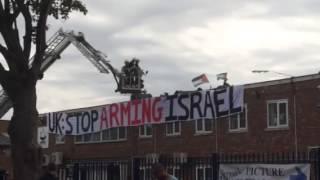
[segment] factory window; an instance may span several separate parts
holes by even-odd
[[[247,130],[247,105],[244,105],[244,108],[242,112],[234,114],[229,117],[229,131],[233,132],[234,131],[243,131]]]
[[[288,100],[273,100],[267,102],[267,108],[268,124],[268,128],[281,128],[288,127]]]

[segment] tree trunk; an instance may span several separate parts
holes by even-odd
[[[10,88],[11,91],[8,94],[13,104],[13,114],[8,131],[11,139],[11,155],[13,163],[13,180],[35,180],[39,179],[40,163],[40,153],[39,149],[37,145],[37,141],[36,137],[38,120],[38,113],[36,107],[36,81],[30,81],[20,82],[18,86],[12,86],[15,88]],[[17,85],[16,82],[13,84]]]

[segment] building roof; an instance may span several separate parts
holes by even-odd
[[[258,82],[254,83],[246,84],[244,86],[246,89],[253,88],[268,86],[270,86],[282,84],[294,83],[297,82],[310,80],[319,79],[320,77],[320,72],[316,74],[312,74],[300,76],[294,76],[282,79],[273,80],[269,81]]]
[[[245,89],[255,88],[262,87],[278,85],[282,84],[295,83],[303,81],[311,80],[320,79],[320,71],[319,73],[300,76],[294,76],[281,79],[272,80],[268,81],[257,82],[245,84],[243,84]],[[179,90],[174,93],[189,93],[202,90],[203,89],[199,88],[195,90]],[[320,89],[320,84],[319,87]],[[168,93],[167,94],[168,96]]]

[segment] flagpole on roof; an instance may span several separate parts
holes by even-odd
[[[219,80],[223,80],[223,86],[229,86],[229,84],[227,82],[228,78],[227,77],[227,72],[223,72],[225,73],[221,73],[216,75],[218,81]]]

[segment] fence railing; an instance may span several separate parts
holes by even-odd
[[[152,180],[152,166],[156,163],[161,163],[166,168],[168,172],[176,177],[180,180],[214,180],[219,178],[219,164],[301,164],[299,163],[310,164],[310,172],[311,180],[320,180],[320,150],[316,151],[299,153],[259,153],[237,154],[212,154],[211,156],[203,157],[183,157],[165,156],[143,157],[139,157],[124,161],[97,160],[93,161],[68,161],[64,167],[60,169],[60,179],[63,180],[110,180]]]

